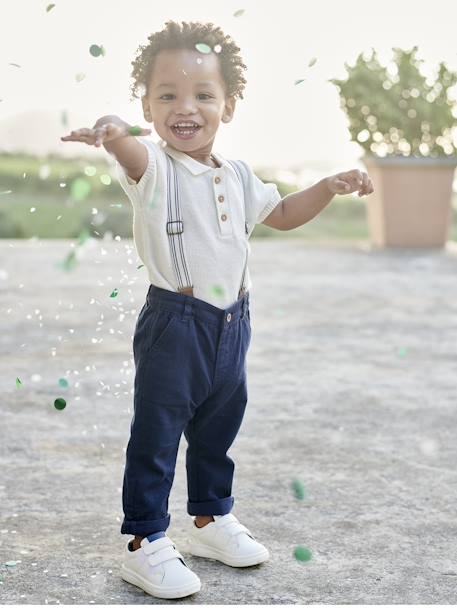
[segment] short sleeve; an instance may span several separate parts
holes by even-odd
[[[116,160],[115,165],[119,183],[133,204],[141,205],[146,201],[150,200],[154,190],[156,181],[157,163],[157,145],[150,141],[138,138],[138,141],[147,148],[148,156],[148,163],[145,171],[141,179],[137,182],[130,177],[126,172],[125,168]]]
[[[245,169],[244,175],[247,176],[247,189],[245,202],[246,208],[246,218],[247,222],[252,228],[257,224],[261,223],[273,210],[280,202],[282,198],[275,183],[269,182],[265,183],[257,177],[253,171],[246,162],[241,161]]]

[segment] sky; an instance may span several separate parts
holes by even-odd
[[[157,2],[141,0],[118,1],[106,0],[55,0],[55,8],[46,13],[47,0],[16,0],[0,3],[1,33],[0,44],[0,150],[39,145],[46,150],[60,150],[65,146],[74,146],[73,153],[80,154],[89,147],[81,143],[61,143],[57,136],[67,131],[59,125],[62,109],[68,112],[69,130],[91,125],[103,114],[117,114],[131,123],[145,125],[139,100],[130,101],[131,65],[139,45],[146,43],[148,35],[163,28],[167,20],[213,22],[233,38],[248,69],[244,73],[247,83],[243,100],[238,100],[234,119],[228,124],[221,123],[213,148],[227,158],[241,158],[256,166],[276,166],[285,170],[292,167],[329,168],[339,171],[361,166],[362,148],[350,141],[346,116],[340,107],[338,89],[326,80],[345,77],[344,62],[352,64],[360,52],[367,52],[374,46],[384,64],[390,60],[392,47],[410,48],[419,45],[418,57],[425,60],[424,68],[432,75],[439,61],[445,61],[451,69],[457,70],[457,46],[455,40],[457,0],[435,0],[431,4],[408,0],[385,0],[381,3],[369,3],[358,0],[335,1],[323,0],[316,2],[284,0],[277,2],[253,0],[196,0]],[[106,57],[93,58],[88,49],[93,43],[105,46]],[[85,79],[77,83],[76,73],[85,73]],[[46,121],[54,116],[56,132]],[[246,11],[239,17],[233,16],[238,9]],[[311,67],[307,66],[314,56],[318,61]],[[306,79],[299,85],[293,85],[298,78]],[[152,138],[158,142],[159,136],[153,131]]]

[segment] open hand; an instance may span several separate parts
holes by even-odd
[[[361,171],[357,169],[354,169],[349,171],[340,173],[326,178],[326,185],[333,194],[349,194],[358,190],[359,197],[370,194],[375,191],[371,179],[366,172]]]
[[[71,134],[66,136],[61,137],[61,141],[77,141],[86,143],[89,145],[101,146],[103,143],[117,139],[121,137],[125,137],[132,134],[129,130],[133,128],[127,124],[122,125],[115,123],[105,123],[105,124],[91,128],[82,128],[71,132]],[[151,133],[151,129],[138,128],[134,131],[134,135],[148,135]]]

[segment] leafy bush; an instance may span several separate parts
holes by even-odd
[[[457,73],[451,71],[441,62],[434,80],[430,81],[420,71],[420,65],[423,61],[416,58],[418,47],[414,46],[410,52],[397,48],[393,48],[393,62],[387,67],[381,65],[373,47],[371,57],[365,57],[362,52],[358,57],[354,66],[344,63],[349,75],[343,80],[333,79],[329,81],[339,88],[341,105],[349,120],[349,130],[353,141],[358,143],[367,154],[381,157],[394,154],[405,156],[445,156],[457,154],[453,136],[453,130],[457,122],[454,113],[456,104],[451,95],[451,90],[457,82]]]

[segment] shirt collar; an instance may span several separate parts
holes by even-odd
[[[194,175],[199,175],[210,170],[217,169],[197,161],[187,154],[172,147],[161,138],[157,144],[168,154],[181,163]],[[211,153],[221,167],[219,168],[228,167],[230,171],[234,172],[232,165],[220,154],[213,151]]]

